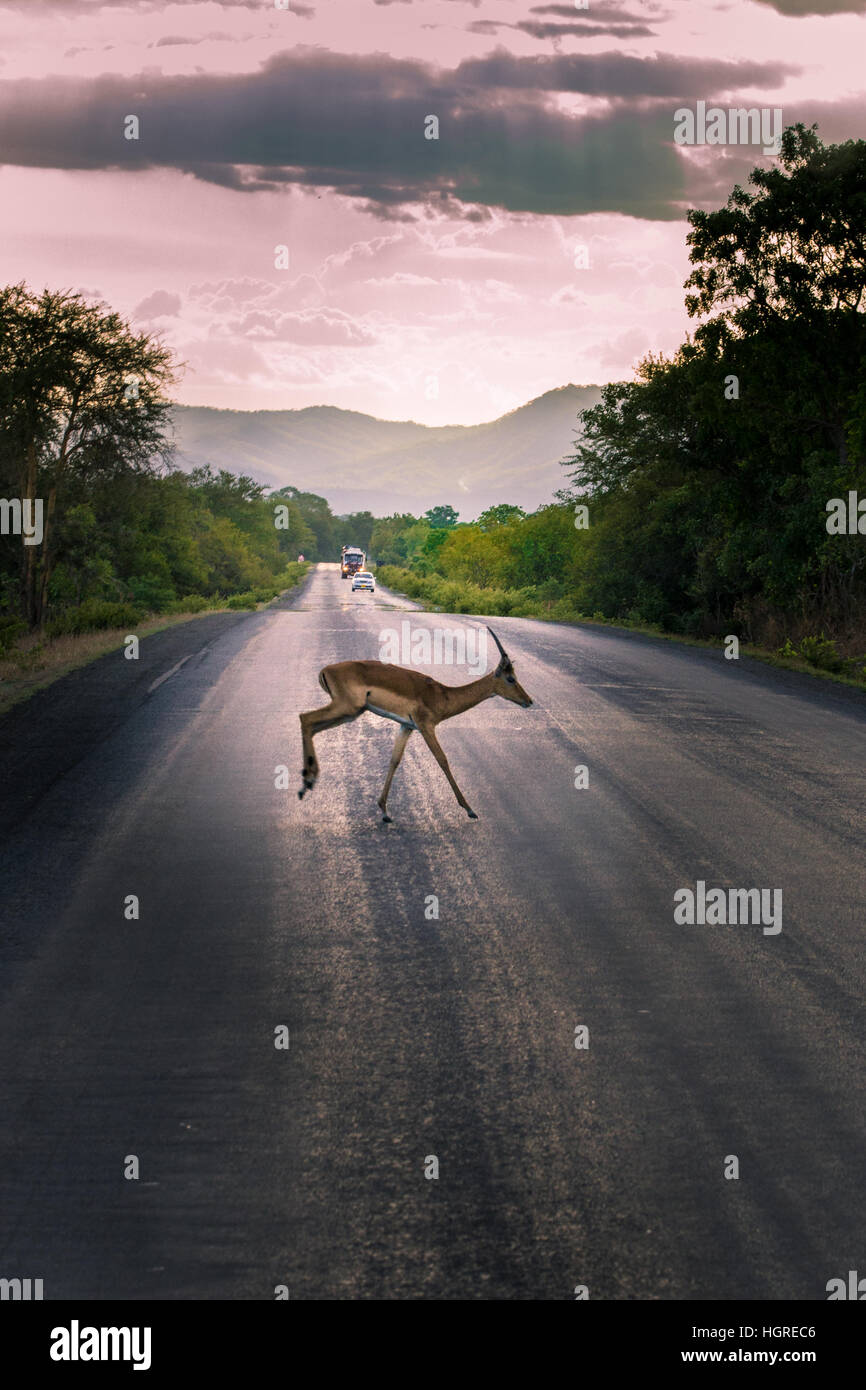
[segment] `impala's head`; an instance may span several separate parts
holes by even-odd
[[[530,707],[533,702],[524,689],[517,681],[512,662],[495,633],[488,627],[501,655],[500,661],[493,675],[494,683],[494,693],[520,705],[525,708]]]

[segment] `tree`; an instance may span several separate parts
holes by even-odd
[[[371,552],[371,542],[375,519],[371,511],[362,511],[339,516],[336,523],[343,529],[346,539],[345,544],[355,545],[366,553]]]
[[[692,273],[687,283],[687,310],[700,324],[670,360],[650,355],[639,366],[636,382],[605,386],[600,405],[582,413],[583,437],[571,460],[573,489],[560,495],[561,501],[589,500],[592,523],[577,557],[582,606],[614,616],[642,617],[695,631],[769,630],[779,614],[796,615],[796,620],[850,626],[863,602],[864,554],[858,537],[829,537],[824,527],[826,499],[863,486],[866,419],[866,142],[825,147],[813,132],[796,125],[784,132],[778,166],[752,171],[753,192],[736,187],[722,210],[689,213]]]
[[[477,520],[477,525],[485,532],[490,530],[497,526],[501,526],[523,518],[526,514],[521,507],[510,504],[500,504],[488,508],[480,514]]]
[[[407,560],[407,543],[410,535],[416,535],[415,528],[423,524],[412,514],[396,514],[376,520],[371,537],[371,551],[378,564],[391,564],[404,567]]]
[[[796,124],[783,132],[778,166],[753,169],[750,178],[754,194],[735,186],[724,209],[711,212],[690,211],[689,257],[696,267],[686,283],[686,308],[691,317],[709,316],[695,331],[697,347],[720,356],[739,343],[760,340],[762,360],[771,367],[774,388],[764,400],[755,393],[752,406],[786,429],[795,422],[813,434],[822,433],[830,437],[843,471],[848,463],[847,403],[862,378],[866,341],[863,310],[866,291],[866,141],[850,141],[827,148],[816,135],[817,128]]]
[[[286,486],[269,495],[271,503],[276,498],[284,498],[293,501],[299,509],[304,520],[314,536],[314,544],[305,546],[304,551],[308,558],[319,560],[339,560],[341,537],[340,523],[334,516],[326,499],[316,494],[301,491],[293,486]]]
[[[23,283],[0,290],[0,448],[6,457],[4,471],[16,470],[21,500],[44,502],[42,545],[22,545],[21,607],[30,626],[42,626],[56,554],[55,516],[71,483],[131,472],[155,471],[169,463],[172,449],[167,437],[170,402],[164,392],[175,376],[169,349],[147,335],[134,333],[120,316],[88,303],[82,294],[46,291],[36,296]]]
[[[459,513],[449,505],[440,505],[428,510],[425,515],[428,524],[433,528],[452,527],[456,524]]]

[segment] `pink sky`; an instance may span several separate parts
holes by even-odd
[[[648,350],[670,352],[688,331],[681,287],[688,273],[686,208],[718,205],[764,156],[755,148],[680,149],[673,144],[674,110],[697,103],[783,108],[785,124],[816,121],[825,141],[863,136],[864,0],[759,0],[714,4],[691,1],[529,5],[513,0],[314,0],[282,12],[272,0],[98,3],[93,0],[0,0],[0,251],[3,280],[86,290],[167,340],[187,365],[177,395],[185,403],[251,409],[331,404],[393,419],[469,424],[493,418],[556,386],[622,379]],[[124,116],[140,116],[141,139],[124,140]],[[425,117],[439,118],[440,140],[424,140]],[[289,269],[275,269],[274,250],[288,245]],[[580,246],[586,247],[587,269],[574,264]]]

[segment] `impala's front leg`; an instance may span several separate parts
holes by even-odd
[[[477,819],[477,815],[471,808],[463,795],[452,774],[445,754],[435,734],[433,725],[420,722],[416,719],[417,725],[428,746],[445,774],[454,792],[458,802],[466,811],[470,818]]]
[[[319,767],[313,744],[313,737],[318,733],[354,719],[362,712],[362,708],[347,707],[346,703],[335,699],[329,705],[322,708],[301,713],[300,718],[302,737],[304,764],[301,772],[303,784],[298,794],[300,800],[306,792],[312,790],[319,775]]]
[[[302,787],[298,794],[299,799],[302,799],[306,791],[312,791],[319,774],[319,767],[314,748],[312,723],[319,711],[308,711],[300,715],[303,748]]]
[[[391,761],[382,793],[379,799],[378,804],[382,812],[383,822],[390,823],[392,818],[387,814],[387,799],[393,777],[400,762],[407,743],[414,729],[407,727],[400,729],[396,737]]]

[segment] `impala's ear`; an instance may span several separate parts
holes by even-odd
[[[501,655],[501,660],[500,665],[510,665],[510,659],[495,633],[488,625],[488,630],[492,635]]]

